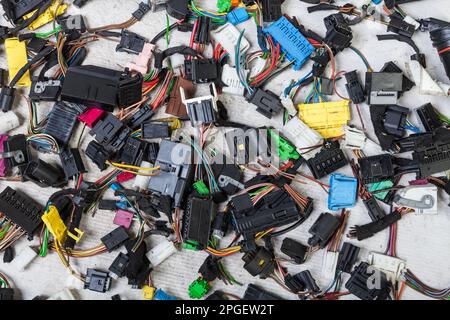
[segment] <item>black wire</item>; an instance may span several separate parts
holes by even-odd
[[[15,85],[31,67],[34,64],[48,55],[56,49],[56,48],[52,46],[46,48],[39,53],[35,56],[26,64],[20,69],[16,75],[11,81],[9,87],[14,87]]]
[[[40,7],[31,17],[27,19],[21,24],[11,29],[7,32],[11,35],[15,35],[17,33],[21,30],[27,27],[32,23],[53,4],[53,0],[49,0],[42,5]]]
[[[166,28],[163,30],[154,37],[150,42],[151,44],[155,45],[158,40],[165,36],[166,32],[167,32],[167,28]],[[169,31],[171,31],[177,27],[178,23],[179,22],[176,22],[169,26]]]

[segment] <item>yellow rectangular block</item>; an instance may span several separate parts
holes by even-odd
[[[9,71],[9,77],[11,81],[14,78],[21,68],[26,65],[28,61],[27,58],[26,43],[21,41],[17,38],[10,38],[5,40],[5,49],[7,58],[7,62]],[[30,73],[28,70],[17,83],[16,85],[24,87],[31,87],[31,82]]]
[[[43,222],[49,230],[49,231],[58,242],[63,245],[66,240],[67,236],[67,227],[64,223],[56,207],[54,206],[50,206],[46,212],[42,217]]]
[[[148,286],[149,285],[144,285],[142,291],[143,289],[143,299],[146,300],[153,300],[155,292],[156,292],[156,288]]]
[[[303,122],[311,128],[314,129],[326,139],[337,137],[343,135],[343,126],[346,125],[351,118],[349,104],[350,100],[341,100],[343,101],[331,102],[327,102],[307,104],[298,104],[299,112],[299,116]]]
[[[58,0],[54,0],[51,6],[46,10],[34,21],[28,26],[28,29],[32,31],[37,29],[52,21],[57,16],[64,14],[64,13],[67,9],[68,5],[67,4],[63,4],[59,5],[59,1]],[[37,10],[36,10],[24,16],[25,20],[31,17]],[[55,14],[56,11],[56,15]]]

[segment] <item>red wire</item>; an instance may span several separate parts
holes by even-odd
[[[446,47],[448,48],[443,49],[437,53],[440,55],[446,52],[450,51],[450,47]]]

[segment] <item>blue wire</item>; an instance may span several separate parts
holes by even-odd
[[[293,88],[294,88],[300,85],[308,78],[312,75],[312,71],[308,73],[308,74],[298,81],[290,85],[285,89],[284,93],[285,97],[287,97]]]

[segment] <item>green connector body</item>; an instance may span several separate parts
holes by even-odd
[[[229,12],[231,9],[231,0],[217,0],[217,4],[218,12],[223,13],[225,12]]]
[[[195,182],[193,186],[194,186],[195,190],[202,196],[206,196],[210,193],[208,188],[204,182],[203,180],[198,180],[200,181]]]
[[[382,190],[386,189],[391,188],[395,185],[394,184],[392,181],[388,180],[386,181],[379,182],[377,183],[373,183],[369,185],[368,186],[368,191],[371,192]],[[374,194],[375,198],[380,199],[378,200],[384,201],[389,193],[389,191],[385,191],[385,192],[376,193]]]
[[[189,287],[189,294],[190,298],[195,299],[200,299],[206,295],[209,291],[210,290],[210,286],[208,282],[204,279],[200,277],[194,281]]]
[[[269,129],[268,131],[270,135],[273,139],[278,150],[278,154],[281,160],[286,161],[291,160],[289,159],[294,159],[296,160],[300,158],[300,156],[295,147],[293,146],[286,140],[273,132],[273,130]]]

